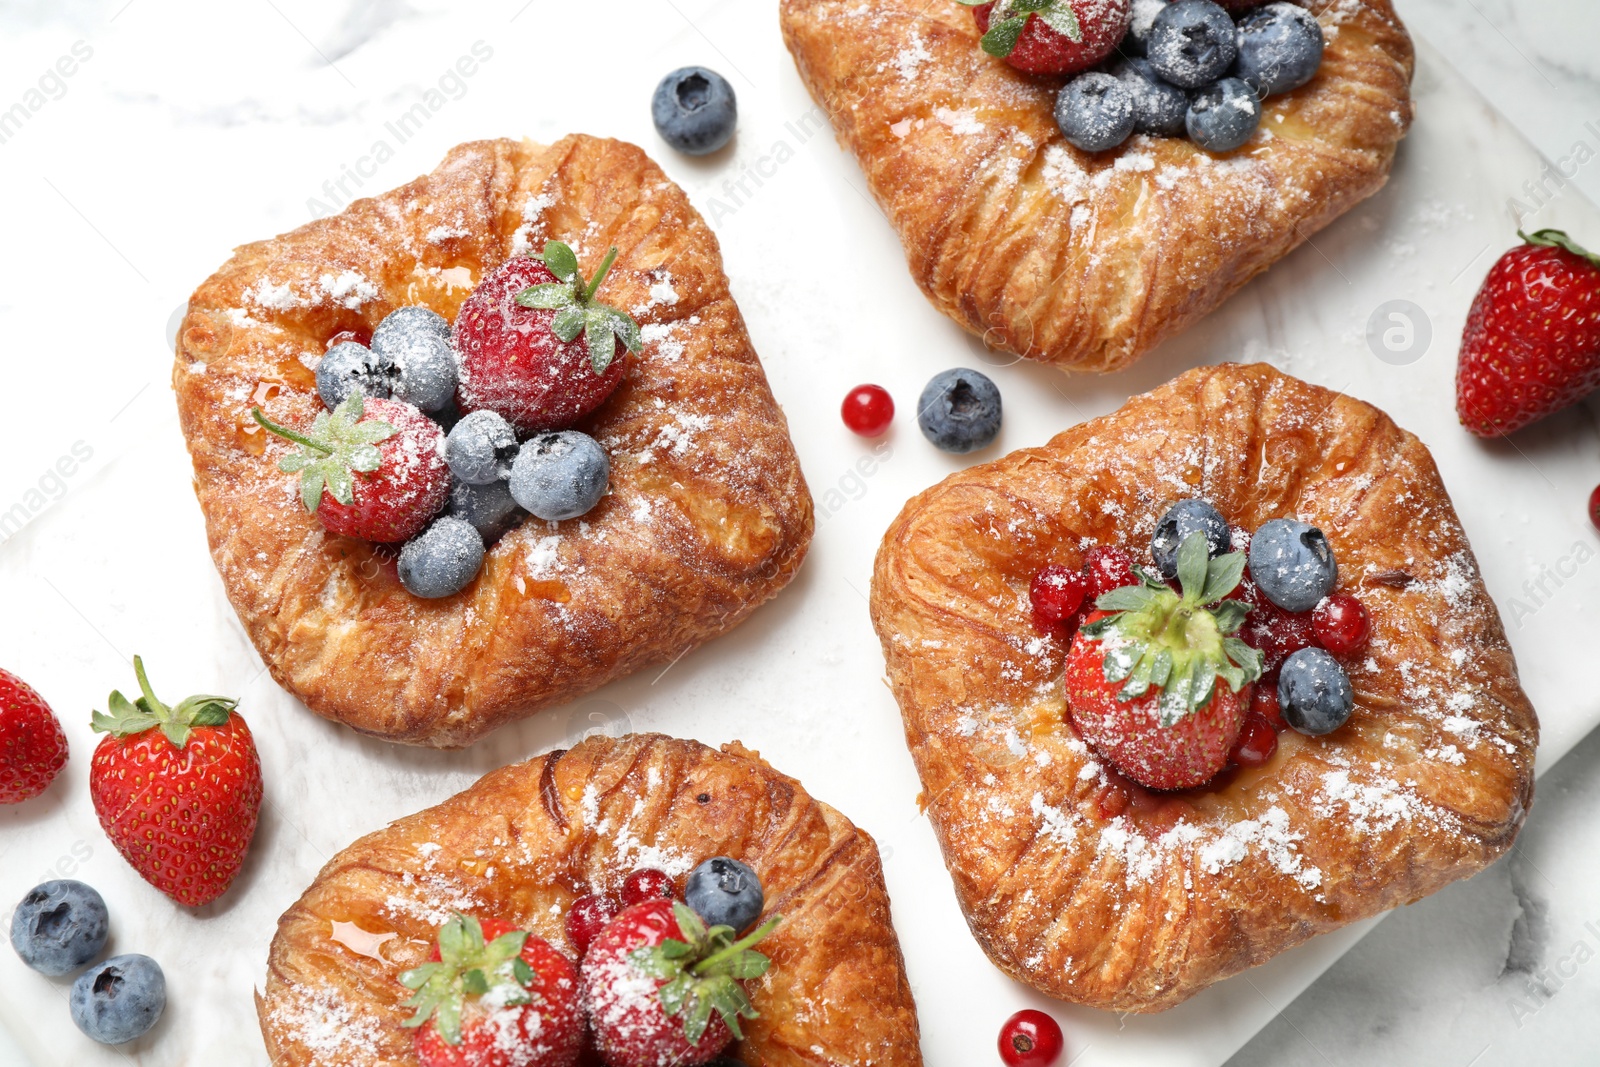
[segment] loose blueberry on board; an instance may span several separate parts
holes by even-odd
[[[370,349],[380,366],[390,368],[392,397],[412,404],[425,412],[438,411],[453,401],[457,387],[457,371],[449,323],[431,310],[419,307],[403,307],[386,316],[374,332]]]
[[[1075,146],[1087,152],[1100,152],[1119,146],[1133,133],[1135,125],[1135,106],[1132,92],[1120,79],[1104,72],[1090,72],[1079,76],[1059,92],[1055,108],[1055,119],[1064,137]]]
[[[1009,1067],[1050,1067],[1058,1061],[1064,1049],[1064,1039],[1061,1029],[1051,1016],[1033,1009],[1024,1009],[1012,1015],[1003,1025],[999,1034],[998,1047],[1001,1060]]]
[[[144,955],[128,954],[114,957],[86,971],[77,978],[72,987],[69,1000],[70,1012],[74,1022],[85,1035],[102,1044],[119,1045],[134,1040],[149,1031],[161,1017],[166,1003],[166,985],[162,969],[155,961]]]
[[[1332,592],[1337,580],[1338,570],[1332,549],[1322,531],[1306,523],[1292,519],[1275,519],[1264,523],[1252,537],[1249,555],[1249,574],[1262,594],[1274,604],[1292,613],[1310,612],[1324,596]]]
[[[1237,25],[1237,58],[1231,74],[1251,85],[1262,98],[1291,91],[1310,81],[1320,67],[1324,49],[1323,30],[1316,17],[1304,8],[1291,3],[1275,2],[1246,14]]]
[[[1284,663],[1280,672],[1278,691],[1283,718],[1296,731],[1313,736],[1325,735],[1342,727],[1350,718],[1354,705],[1353,689],[1349,677],[1335,658],[1324,649],[1308,648],[1294,653]]]
[[[999,390],[987,376],[968,368],[954,368],[934,376],[920,394],[918,406],[918,425],[927,439],[943,451],[960,454],[974,451],[989,445],[999,433],[1002,421],[1002,408]]]
[[[1190,534],[1198,532],[1203,534],[1212,557],[1228,553],[1231,543],[1231,530],[1227,521],[1214,506],[1204,500],[1192,498],[1179,501],[1170,507],[1158,521],[1151,542],[1152,557],[1162,577],[1169,579],[1177,577],[1177,549]]]
[[[694,66],[672,71],[658,85],[652,101],[652,117],[658,133],[672,148],[689,155],[706,155],[723,147],[733,136],[737,121],[737,102],[733,88],[720,74],[702,67]]]
[[[481,570],[485,553],[483,538],[473,525],[457,517],[446,515],[436,519],[429,528],[403,545],[398,560],[398,573],[402,586],[413,595],[427,599],[448,597],[464,589]]]
[[[576,899],[569,908],[565,918],[565,925],[568,936],[581,957],[587,950],[590,943],[622,909],[616,900],[603,895],[589,894]]]
[[[1029,594],[1030,604],[1036,625],[1043,629],[1059,626],[1071,619],[1083,605],[1088,596],[1089,584],[1084,572],[1052,563],[1040,569],[1031,581]]]
[[[59,977],[72,973],[86,965],[103,950],[108,936],[109,918],[105,902],[98,892],[84,883],[71,880],[52,880],[36,886],[21,901],[13,914],[10,933],[12,946],[26,965],[47,976]]]
[[[676,887],[671,877],[664,872],[654,868],[644,868],[634,872],[625,879],[622,890],[621,899],[625,908],[650,900],[671,899],[676,896]]]
[[[864,437],[877,437],[886,431],[892,422],[895,410],[892,397],[883,387],[872,384],[863,384],[852,389],[847,395],[842,405],[841,416],[846,426],[853,432]]]
[[[1225,78],[1202,89],[1191,99],[1186,119],[1186,128],[1192,141],[1209,152],[1226,152],[1239,148],[1249,141],[1260,124],[1262,111],[1260,99],[1248,84],[1238,78]]]
[[[446,460],[455,479],[474,485],[483,485],[508,478],[518,450],[518,443],[514,429],[502,416],[490,410],[479,410],[462,417],[448,434],[446,442]]]
[[[1322,600],[1313,611],[1313,622],[1317,640],[1324,648],[1338,656],[1350,656],[1361,650],[1367,643],[1370,633],[1370,618],[1362,602],[1351,594],[1335,593]]]
[[[1146,56],[1148,49],[1148,41],[1156,16],[1167,6],[1168,0],[1132,0],[1128,30],[1119,48],[1122,55],[1141,57]]]
[[[1224,76],[1237,56],[1236,28],[1227,11],[1211,0],[1176,0],[1156,15],[1147,39],[1147,55],[1153,67],[1167,81],[1184,89],[1199,89]]]
[[[392,383],[391,368],[366,346],[353,342],[343,342],[330,348],[318,365],[316,372],[316,382],[319,395],[330,412],[346,401],[355,387],[359,386],[367,399],[390,398]]]
[[[685,902],[710,926],[725,925],[740,933],[755,923],[760,917],[764,904],[764,893],[759,878],[753,870],[742,862],[726,857],[716,857],[700,864],[689,875],[685,891]]]
[[[1146,59],[1135,57],[1123,61],[1114,68],[1113,73],[1129,91],[1134,107],[1134,131],[1155,136],[1177,137],[1185,134],[1190,95],[1186,91],[1163,80]]]
[[[512,495],[507,481],[497,481],[482,485],[475,485],[457,480],[453,483],[447,513],[466,522],[477,530],[486,546],[493,544],[523,520],[527,513],[520,509]]]
[[[512,495],[518,504],[540,519],[555,521],[577,518],[589,512],[606,492],[609,480],[609,459],[603,447],[590,436],[569,430],[535,436],[523,445],[513,465],[509,481]]]

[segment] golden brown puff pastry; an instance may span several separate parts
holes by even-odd
[[[1323,66],[1308,86],[1266,101],[1262,131],[1237,152],[1213,156],[1184,139],[1136,135],[1115,151],[1085,154],[1065,141],[1052,118],[1055,94],[1064,79],[1033,78],[982,52],[972,10],[949,0],[780,0],[782,30],[803,80],[861,166],[875,198],[902,238],[913,277],[937,308],[991,345],[1070,370],[1115,371],[1207,313],[1253,277],[1384,184],[1396,147],[1411,122],[1412,45],[1389,0],[1343,0],[1315,5],[1327,39]]]
[[[876,564],[870,605],[931,817],[971,930],[997,967],[1049,995],[1110,1010],[1157,1011],[1318,934],[1425,896],[1484,867],[1511,845],[1531,803],[1538,728],[1499,619],[1430,454],[1420,442],[1370,405],[1288,377],[1264,365],[1197,369],[1047,443],[956,474],[910,501],[885,536]],[[1349,668],[1357,705],[1347,726],[1319,739],[1286,732],[1268,765],[1184,794],[1127,796],[1065,720],[1064,645],[1029,622],[1029,580],[1047,562],[1077,566],[1093,544],[1119,545],[1143,559],[1156,521],[1176,499],[1199,496],[1246,531],[1276,517],[1296,516],[1323,529],[1338,556],[1340,589],[1359,595],[1373,617],[1371,645]]]
[[[565,932],[564,913],[578,895],[618,891],[625,876],[640,867],[658,867],[679,878],[704,859],[727,854],[753,866],[765,887],[767,916],[782,914],[782,925],[760,945],[773,967],[748,989],[761,1018],[744,1022],[746,1037],[729,1054],[758,1067],[918,1067],[921,1063],[917,1017],[889,907],[876,843],[837,812],[737,743],[718,751],[692,741],[638,734],[615,740],[601,737],[489,774],[464,793],[358,841],[334,858],[279,923],[258,1008],[266,1047],[276,1067],[361,1067],[415,1064],[399,973],[423,961],[439,926],[455,911],[507,920],[575,956]]]
[[[684,651],[731,628],[792,579],[814,529],[811,501],[791,441],[722,270],[718,243],[680,189],[636,146],[578,135],[549,147],[505,139],[458,145],[431,175],[272,240],[245,246],[194,293],[179,338],[174,384],[212,551],[229,598],[276,680],[320,714],[390,741],[462,747],[501,725]],[[423,303],[451,320],[478,280],[509,257],[539,250],[549,238],[568,242],[591,272],[614,244],[621,252],[602,295],[638,318],[646,342],[614,395],[580,425],[611,453],[610,494],[583,519],[554,525],[530,520],[491,549],[479,579],[455,597],[428,602],[400,587],[389,551],[330,535],[296,501],[292,480],[275,466],[287,445],[260,432],[248,413],[257,402],[278,422],[304,425],[321,409],[312,370],[334,333],[371,328],[396,307]]]

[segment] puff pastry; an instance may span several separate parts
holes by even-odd
[[[195,292],[179,336],[173,380],[212,553],[228,596],[275,679],[319,714],[389,740],[445,747],[466,745],[501,724],[573,697],[654,661],[669,659],[732,627],[789,581],[805,555],[813,527],[812,503],[788,434],[723,273],[717,241],[684,195],[639,148],[615,141],[575,135],[549,147],[504,139],[455,147],[432,175],[271,240],[245,246]],[[497,542],[476,582],[455,597],[429,602],[406,594],[397,581],[391,551],[331,536],[295,502],[291,480],[275,468],[283,444],[257,431],[248,409],[259,402],[279,422],[306,424],[320,408],[312,370],[334,333],[372,327],[397,306],[423,303],[451,319],[476,282],[508,257],[541,248],[548,237],[571,243],[590,272],[613,244],[622,251],[606,284],[607,298],[635,314],[646,342],[614,396],[581,425],[611,452],[611,492],[584,520],[556,525],[530,521]]]
[[[1265,365],[1197,369],[1047,443],[952,476],[909,502],[881,542],[870,605],[934,827],[971,930],[997,967],[1051,996],[1118,1011],[1159,1011],[1317,934],[1418,899],[1483,868],[1511,845],[1531,802],[1538,727],[1493,603],[1427,448],[1369,404],[1290,378]],[[1046,562],[1077,566],[1094,544],[1118,544],[1143,557],[1156,521],[1175,499],[1202,496],[1246,530],[1275,517],[1297,516],[1325,531],[1339,560],[1341,588],[1358,593],[1372,615],[1373,634],[1365,660],[1348,664],[1357,706],[1347,726],[1319,739],[1286,732],[1267,765],[1183,794],[1124,794],[1065,720],[1062,641],[1036,633],[1029,622],[1028,581]]]
[[[761,1018],[745,1022],[746,1039],[729,1050],[739,1061],[771,1067],[918,1067],[921,1063],[916,1012],[893,927],[876,844],[841,815],[736,743],[718,752],[696,742],[640,734],[616,740],[600,737],[490,774],[464,793],[357,842],[333,859],[279,923],[258,1008],[266,1049],[277,1067],[367,1067],[415,1064],[398,975],[422,960],[439,924],[454,911],[500,916],[571,954],[562,915],[577,896],[602,888],[615,893],[626,875],[641,865],[681,875],[709,856],[729,854],[755,867],[767,891],[767,914],[782,913],[785,921],[760,947],[774,966],[748,989]]]
[[[1256,275],[1383,185],[1412,115],[1409,86],[1414,64],[1411,43],[1389,0],[1345,0],[1317,5],[1327,40],[1323,66],[1308,86],[1267,101],[1262,132],[1237,152],[1213,157],[1184,139],[1136,136],[1114,151],[1089,155],[1066,143],[1053,121],[1053,101],[1062,79],[1033,78],[982,52],[971,10],[950,0],[780,0],[781,29],[804,82],[862,168],[872,193],[900,235],[914,280],[938,309],[990,345],[1070,370],[1115,371],[1207,313]]]

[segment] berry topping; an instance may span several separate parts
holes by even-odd
[[[1249,564],[1251,577],[1264,596],[1274,604],[1292,613],[1309,612],[1334,589],[1338,573],[1335,557],[1326,537],[1320,529],[1295,519],[1274,519],[1263,524],[1252,537],[1249,552]]]
[[[1035,624],[1041,629],[1048,629],[1065,624],[1079,611],[1089,594],[1089,583],[1082,572],[1059,565],[1048,565],[1036,573],[1030,586],[1029,597]]]
[[[330,412],[344,403],[355,389],[360,389],[366,398],[388,398],[391,394],[391,379],[388,367],[365,345],[353,342],[343,342],[331,347],[317,366],[316,381],[319,396]]]
[[[1260,717],[1276,730],[1280,731],[1287,728],[1287,723],[1283,720],[1278,698],[1278,671],[1274,669],[1264,674],[1253,690],[1249,711],[1253,715]]]
[[[1186,120],[1186,128],[1192,141],[1200,147],[1212,152],[1226,152],[1239,148],[1248,142],[1260,124],[1262,113],[1261,102],[1254,89],[1238,78],[1225,78],[1196,92],[1190,102]]]
[[[1132,93],[1126,84],[1111,74],[1096,71],[1080,75],[1061,90],[1057,97],[1054,114],[1056,122],[1063,135],[1071,144],[1087,152],[1105,151],[1122,144],[1135,130],[1135,106]]]
[[[1261,655],[1234,635],[1250,609],[1237,599],[1226,599],[1243,576],[1244,558],[1233,552],[1211,559],[1205,534],[1197,531],[1185,539],[1178,552],[1179,593],[1148,572],[1136,571],[1141,584],[1119,588],[1097,598],[1097,611],[1080,629],[1067,659],[1066,688],[1069,713],[1080,734],[1122,773],[1151,789],[1181,789],[1203,784],[1221,770],[1235,741],[1243,712],[1237,692],[1260,677]]]
[[[458,397],[463,412],[492,409],[522,432],[564,428],[600,406],[621,381],[627,361],[614,358],[619,338],[628,351],[640,351],[639,327],[629,315],[593,299],[617,256],[613,248],[590,284],[584,282],[572,249],[554,240],[546,245],[543,258],[519,257],[508,261],[485,278],[463,304],[455,324],[455,340],[460,362]]]
[[[975,21],[984,35],[980,46],[989,54],[1006,60],[1011,66],[1031,74],[1071,74],[1089,69],[1111,54],[1123,38],[1128,25],[1128,0],[967,0],[957,1],[974,9]]]
[[[1317,641],[1324,648],[1338,656],[1348,656],[1360,651],[1367,643],[1370,633],[1370,619],[1362,602],[1351,594],[1335,593],[1321,601],[1314,610],[1312,618]]]
[[[250,732],[232,699],[205,695],[192,696],[170,708],[155,698],[139,656],[133,662],[142,695],[131,702],[114,690],[108,699],[109,714],[94,712],[91,723],[96,733],[105,733],[91,760],[90,795],[102,828],[118,851],[145,880],[181,905],[200,907],[222,895],[237,875],[256,828],[263,795],[261,764]]]
[[[1089,584],[1089,596],[1093,599],[1119,588],[1138,584],[1139,580],[1135,574],[1132,557],[1122,548],[1114,546],[1097,545],[1090,548],[1085,554],[1084,572]]]
[[[698,66],[678,69],[665,76],[657,86],[652,101],[652,117],[658,134],[675,150],[694,156],[710,154],[725,146],[734,134],[737,123],[737,102],[733,88],[724,77],[714,71]]]
[[[618,913],[621,909],[620,905],[610,897],[591,893],[574,900],[565,917],[565,925],[568,936],[581,957],[588,949],[593,940]]]
[[[343,343],[354,343],[363,347],[370,347],[371,333],[365,330],[344,330],[335,334],[329,339],[324,348],[325,353],[331,351]]]
[[[1151,541],[1151,556],[1162,579],[1171,579],[1177,576],[1177,556],[1180,545],[1193,533],[1203,533],[1210,555],[1216,556],[1228,551],[1231,545],[1231,531],[1227,520],[1208,502],[1198,499],[1184,499],[1172,505],[1157,522]]]
[[[477,485],[456,481],[452,485],[448,509],[449,514],[470,524],[477,530],[485,545],[492,545],[518,524],[527,513],[519,508],[506,481],[497,481],[482,485]]]
[[[677,895],[676,886],[671,876],[657,869],[646,868],[635,871],[626,878],[622,887],[621,900],[625,907],[652,900],[674,899]]]
[[[1321,65],[1324,47],[1322,28],[1316,17],[1304,8],[1292,3],[1274,2],[1244,15],[1237,24],[1236,37],[1238,54],[1232,75],[1246,82],[1262,97],[1288,92],[1309,82]]]
[[[855,387],[847,394],[841,409],[842,420],[852,432],[864,437],[877,437],[887,430],[892,421],[895,409],[892,398],[884,388],[877,385],[868,384]]]
[[[503,418],[491,410],[481,410],[462,417],[449,432],[446,442],[446,459],[454,477],[463,483],[482,485],[507,479],[519,448],[514,428]]]
[[[1592,492],[1588,504],[1588,511],[1591,522],[1597,529],[1600,529],[1600,485]]]
[[[19,903],[12,917],[10,932],[11,944],[24,964],[46,976],[59,977],[73,973],[86,965],[100,953],[107,941],[109,920],[105,902],[98,892],[80,881],[53,880],[34,887]]]
[[[1319,737],[1341,728],[1348,720],[1354,708],[1353,688],[1346,672],[1330,653],[1322,649],[1308,648],[1295,653],[1286,660],[1280,671],[1278,694],[1283,717],[1290,726],[1301,733]]]
[[[114,957],[82,973],[74,982],[69,997],[69,1008],[73,1021],[86,1036],[101,1044],[118,1045],[132,1041],[149,1031],[161,1017],[166,1004],[166,985],[163,971],[153,959],[144,955],[127,954]]]
[[[18,677],[0,668],[0,804],[15,804],[34,798],[48,787],[69,759],[68,741],[57,717],[40,695]]]
[[[1177,0],[1155,15],[1147,40],[1147,56],[1158,74],[1168,82],[1185,89],[1199,89],[1223,77],[1237,56],[1236,27],[1227,11],[1211,0]]]
[[[1284,610],[1266,598],[1251,577],[1246,577],[1233,596],[1253,608],[1239,633],[1244,642],[1262,653],[1264,670],[1273,671],[1292,653],[1315,644],[1314,624],[1310,613],[1292,613]]]
[[[1061,1029],[1052,1017],[1038,1010],[1024,1009],[1012,1015],[1001,1028],[998,1044],[1000,1057],[1007,1067],[1050,1067],[1057,1062],[1063,1052],[1064,1041]]]
[[[918,424],[925,437],[941,450],[958,454],[971,452],[989,445],[999,433],[1002,419],[1001,398],[998,389],[988,377],[976,371],[964,368],[957,368],[942,372],[931,379],[920,395],[918,406]]]
[[[400,308],[386,316],[373,333],[370,349],[378,364],[390,377],[390,397],[415,405],[425,413],[441,410],[453,401],[457,388],[457,374],[449,323],[430,309],[412,306]]]
[[[1168,0],[1131,0],[1128,31],[1117,51],[1124,55],[1142,57],[1147,54],[1149,37],[1156,16],[1167,6]]]
[[[1251,711],[1245,717],[1240,729],[1239,735],[1228,761],[1244,768],[1258,767],[1267,762],[1275,752],[1278,744],[1277,731],[1269,721]]]
[[[398,576],[403,587],[415,596],[430,599],[448,597],[464,589],[481,570],[485,554],[483,537],[472,524],[460,518],[446,515],[437,518],[427,530],[405,544],[398,558]]]
[[[1145,58],[1134,57],[1122,61],[1112,71],[1129,92],[1133,103],[1134,132],[1167,137],[1182,136],[1186,131],[1186,122],[1190,98],[1184,90],[1164,81]]]
[[[605,494],[609,483],[610,465],[606,451],[595,439],[577,431],[568,430],[536,436],[523,445],[512,467],[509,482],[511,494],[518,504],[540,519],[555,521],[577,518],[589,512]]]
[[[749,866],[728,857],[716,857],[697,866],[690,874],[686,883],[685,900],[689,907],[709,925],[729,927],[736,933],[746,930],[759,919],[764,903],[764,892],[759,878]]]

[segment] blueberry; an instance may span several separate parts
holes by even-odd
[[[80,969],[97,956],[104,947],[108,936],[108,913],[104,900],[96,890],[78,881],[54,880],[36,886],[23,898],[13,914],[11,926],[11,942],[19,957],[30,967],[48,976],[60,977]]]
[[[1211,0],[1175,0],[1156,15],[1147,39],[1147,55],[1154,68],[1167,81],[1184,89],[1198,89],[1222,77],[1233,63],[1237,53],[1235,25],[1227,11]]]
[[[360,385],[366,398],[387,398],[391,396],[391,368],[366,346],[353,342],[344,342],[329,350],[318,365],[316,375],[318,394],[330,411],[347,399],[354,387]]]
[[[764,904],[764,894],[759,878],[751,868],[736,860],[725,857],[717,857],[702,863],[692,871],[688,878],[685,891],[685,903],[710,925],[725,925],[740,933],[753,924],[760,917]]]
[[[1129,28],[1117,51],[1126,56],[1143,56],[1147,54],[1149,37],[1155,18],[1167,5],[1167,0],[1131,0]]]
[[[689,155],[705,155],[722,148],[732,137],[736,127],[737,105],[734,90],[724,77],[704,67],[685,67],[668,74],[658,85],[652,101],[652,117],[658,133],[674,149]]]
[[[1318,648],[1304,648],[1290,655],[1281,666],[1278,687],[1278,697],[1283,718],[1296,731],[1313,736],[1325,735],[1342,727],[1351,716],[1354,705],[1353,687],[1345,670],[1328,651]]]
[[[993,441],[1001,429],[1002,411],[1000,392],[988,377],[972,369],[956,368],[942,372],[931,379],[919,397],[917,422],[924,435],[939,449],[954,453],[967,453],[983,448]]]
[[[508,482],[503,480],[477,485],[457,480],[453,483],[448,510],[449,514],[470,524],[477,530],[486,545],[493,544],[518,524],[526,514],[519,508],[511,494]]]
[[[453,475],[462,482],[481,485],[508,478],[512,464],[519,449],[514,429],[502,416],[491,410],[479,410],[462,417],[449,434],[446,441],[446,459]]]
[[[439,315],[423,307],[403,307],[391,313],[379,324],[372,337],[371,350],[381,366],[390,370],[392,397],[411,403],[424,412],[438,411],[453,400],[457,385],[457,370],[449,324]]]
[[[1157,523],[1151,542],[1152,557],[1162,577],[1170,579],[1177,575],[1177,556],[1179,547],[1188,536],[1196,532],[1204,533],[1212,557],[1228,552],[1231,544],[1231,529],[1225,518],[1209,503],[1200,499],[1184,499],[1171,506]]]
[[[1137,57],[1120,62],[1113,72],[1128,90],[1133,102],[1134,132],[1167,137],[1181,136],[1185,131],[1189,100],[1188,92],[1161,79],[1147,60]]]
[[[1252,537],[1248,559],[1251,576],[1264,595],[1274,604],[1293,614],[1312,610],[1322,598],[1332,592],[1337,580],[1337,566],[1332,549],[1321,530],[1295,519],[1275,519],[1264,523]]]
[[[160,966],[146,955],[129,954],[114,957],[84,972],[73,984],[70,995],[70,1013],[78,1028],[91,1039],[107,1045],[119,1045],[136,1039],[152,1028],[162,1015],[166,1001],[166,983]]]
[[[456,402],[453,400],[437,410],[425,413],[448,435],[463,417]]]
[[[1055,107],[1055,118],[1058,126],[1068,142],[1085,151],[1098,152],[1113,148],[1121,144],[1132,134],[1134,127],[1134,101],[1128,87],[1116,77],[1102,72],[1090,72],[1077,77],[1059,92]]]
[[[590,436],[569,430],[536,436],[523,445],[513,466],[510,477],[510,490],[517,503],[540,519],[555,521],[576,518],[589,512],[606,492],[609,479],[609,459],[603,447]]]
[[[423,532],[405,544],[401,550],[398,562],[399,578],[404,588],[415,596],[431,599],[451,596],[465,588],[481,570],[485,553],[483,538],[474,526],[461,518],[448,515],[438,518]]]
[[[1237,25],[1238,56],[1232,73],[1252,86],[1261,97],[1287,92],[1306,84],[1315,75],[1321,64],[1324,47],[1322,27],[1316,18],[1304,8],[1291,3],[1277,2],[1250,12]]]
[[[1259,125],[1262,113],[1261,102],[1255,91],[1244,81],[1234,78],[1225,78],[1195,94],[1190,103],[1186,124],[1191,140],[1207,151],[1224,152],[1238,148],[1248,141]]]

